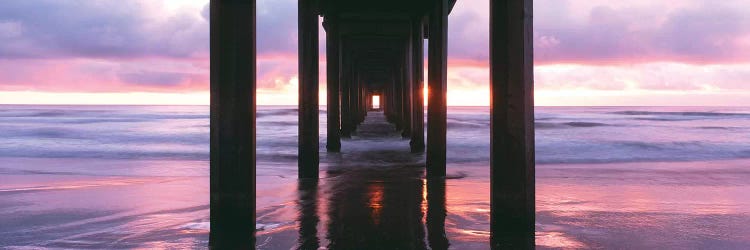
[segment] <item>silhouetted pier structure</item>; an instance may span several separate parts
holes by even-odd
[[[382,108],[388,119],[402,131],[402,136],[409,138],[412,153],[426,151],[426,172],[429,179],[444,177],[446,173],[447,53],[448,16],[456,0],[320,0],[314,1],[298,0],[299,40],[299,178],[304,179],[317,179],[319,174],[318,31],[319,16],[323,16],[326,39],[328,121],[326,147],[329,152],[341,151],[341,138],[350,137],[364,119],[371,104],[372,95],[380,95]],[[211,234],[211,247],[222,248],[246,244],[253,247],[255,220],[255,114],[256,101],[255,0],[211,0]],[[490,49],[491,127],[491,243],[493,247],[534,248],[534,156],[532,24],[532,0],[490,0]],[[423,81],[424,38],[428,43],[427,67],[428,107],[427,136],[425,144],[424,132]]]

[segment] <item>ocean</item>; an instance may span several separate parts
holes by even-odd
[[[536,243],[538,248],[697,249],[750,249],[750,221],[750,107],[537,107],[536,112]],[[68,106],[0,105],[0,248],[18,249],[39,248],[113,249],[134,248],[205,248],[208,244],[209,212],[209,110],[207,106]],[[257,112],[257,249],[291,249],[312,246],[335,249],[360,248],[419,249],[424,248],[489,249],[489,109],[485,107],[450,107],[448,112],[447,179],[442,185],[444,216],[428,216],[427,211],[432,204],[423,171],[424,154],[409,154],[408,141],[392,131],[383,135],[363,131],[342,142],[342,153],[325,153],[325,109],[320,112],[321,179],[318,185],[297,181],[297,109],[293,106],[259,106]],[[444,223],[437,227],[427,222],[436,218]],[[364,124],[382,129],[383,125]],[[446,237],[435,240],[436,233]]]

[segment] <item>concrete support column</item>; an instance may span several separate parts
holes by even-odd
[[[357,93],[356,91],[357,99],[356,107],[357,109],[357,119],[356,121],[358,126],[362,121],[362,114],[365,110],[362,110],[362,89],[364,84],[362,80],[362,76],[361,73],[357,79]]]
[[[403,121],[402,138],[410,138],[412,129],[412,112],[413,108],[412,103],[412,79],[410,76],[411,70],[410,50],[411,45],[408,38],[404,43],[404,53],[400,57],[402,62],[401,72],[403,99],[402,97],[403,106],[402,113]]]
[[[374,110],[374,106],[373,99],[375,94],[374,90],[369,90],[368,93],[367,99],[367,103],[368,111],[370,110]]]
[[[387,119],[388,110],[387,97],[387,85],[386,87],[385,85],[385,83],[381,89],[380,96],[380,108],[383,112]]]
[[[400,113],[400,106],[398,100],[400,95],[398,89],[397,89],[399,82],[396,77],[395,72],[392,73],[391,89],[392,93],[391,96],[392,110],[393,122],[399,130],[400,128],[400,119],[399,121]]]
[[[319,93],[318,86],[319,77],[318,28],[318,16],[315,12],[313,1],[303,0],[298,0],[298,6],[299,76],[299,126],[298,169],[300,178],[318,178],[319,170]]]
[[[357,127],[359,124],[359,116],[360,112],[358,102],[359,104],[359,99],[360,77],[359,73],[361,69],[357,66],[353,74],[354,76],[353,85],[351,89],[350,88],[351,94],[351,103],[350,101],[352,116],[351,115],[352,122],[352,126],[351,131],[356,131]]]
[[[349,105],[350,113],[350,121],[351,127],[350,129],[353,133],[356,129],[357,124],[356,122],[357,112],[356,103],[357,101],[356,90],[358,86],[358,79],[357,72],[358,70],[355,66],[352,72],[351,85],[349,89],[350,100]]]
[[[351,91],[350,91],[352,84],[352,60],[351,51],[347,48],[351,46],[347,43],[343,43],[341,56],[342,60],[342,80],[340,81],[341,89],[341,136],[345,138],[351,138],[352,127],[351,102]]]
[[[391,89],[392,83],[391,85],[390,81],[385,83],[384,90],[384,96],[382,97],[382,101],[384,105],[385,110],[384,110],[386,117],[389,122],[393,122],[391,121],[392,111],[392,104],[391,99],[392,93]]]
[[[324,24],[326,31],[326,61],[327,67],[327,142],[326,147],[329,152],[339,152],[341,147],[340,134],[340,88],[339,84],[340,72],[340,50],[339,45],[340,43],[338,31],[338,25],[335,20],[327,18]]]
[[[365,115],[366,111],[364,101],[365,103],[365,97],[364,93],[365,87],[365,82],[361,78],[360,83],[360,88],[358,93],[360,97],[359,100],[358,105],[360,112],[358,119],[358,123],[361,124],[364,120]]]
[[[429,26],[428,69],[428,117],[427,148],[426,163],[428,176],[445,176],[446,170],[446,148],[447,106],[446,94],[447,92],[447,36],[449,5],[448,0],[437,0],[431,13]]]
[[[255,108],[256,102],[255,91],[256,83],[255,22],[255,0],[240,1],[212,0],[210,6],[210,129],[210,247],[217,249],[254,249],[255,213]]]
[[[389,110],[390,110],[389,114],[390,114],[388,118],[393,123],[395,123],[395,105],[394,98],[395,94],[394,89],[394,81],[395,81],[392,76],[391,76],[388,87],[389,94],[388,95]]]
[[[380,98],[380,107],[387,119],[388,115],[389,109],[387,101],[388,99],[388,88],[386,83],[383,83],[383,86],[381,87]]]
[[[394,69],[394,89],[395,93],[394,97],[395,109],[396,114],[395,117],[395,123],[398,130],[402,130],[404,126],[403,113],[403,83],[402,73],[401,66],[403,64],[399,62]]]
[[[493,249],[534,249],[535,197],[535,169],[533,77],[533,65],[532,0],[508,0],[506,1],[491,1],[490,34],[490,64],[491,112],[491,241]]]
[[[362,111],[361,121],[362,123],[367,115],[367,110],[368,112],[367,106],[368,98],[367,100],[368,94],[367,95],[368,90],[367,85],[368,83],[365,81],[362,82],[363,85],[362,92],[361,91],[362,97],[361,103]]]
[[[418,16],[412,23],[412,51],[411,51],[413,86],[412,92],[413,96],[413,119],[412,117],[413,129],[411,135],[410,147],[412,152],[423,152],[425,148],[424,137],[424,120],[423,69],[423,47],[424,43],[423,18]]]
[[[364,97],[363,104],[366,112],[364,114],[364,118],[365,116],[366,118],[369,105],[368,105],[372,99],[371,98],[370,91],[368,85],[366,85],[370,83],[366,83],[365,88],[363,91]]]
[[[393,110],[393,122],[398,130],[402,129],[401,128],[401,107],[400,102],[401,98],[400,97],[400,82],[398,72],[398,67],[394,66],[392,74],[392,92],[393,90],[392,98],[392,102],[394,107]]]

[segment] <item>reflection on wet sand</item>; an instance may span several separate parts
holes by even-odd
[[[321,155],[321,179],[297,179],[290,203],[284,201],[284,195],[277,192],[267,194],[279,198],[279,204],[267,206],[259,212],[258,249],[447,249],[451,247],[459,249],[485,249],[489,247],[489,198],[487,181],[465,180],[467,176],[482,176],[477,171],[486,171],[486,168],[468,166],[458,173],[450,173],[448,178],[425,178],[424,155],[409,153],[408,143],[381,117],[382,122],[364,122],[352,139],[344,141],[343,153],[328,153]],[[534,234],[530,233],[521,237],[510,237],[504,241],[511,246],[533,246]],[[258,190],[285,190],[282,177],[273,189],[263,188]],[[447,199],[447,188],[450,184],[451,200]]]
[[[205,249],[209,239],[209,217],[208,136],[207,107],[83,107],[68,107],[82,111],[52,116],[36,116],[37,111],[8,111],[29,113],[0,121],[2,138],[18,138],[0,153],[0,248],[19,249]],[[677,121],[685,116],[671,114],[647,116],[670,121],[643,121],[609,113],[613,108],[544,108],[539,115],[543,122],[563,124],[584,118],[603,123],[617,121],[621,126],[545,128],[537,131],[540,162],[580,160],[578,164],[538,164],[536,174],[536,249],[750,249],[750,160],[745,159],[750,121],[746,116]],[[441,230],[428,228],[428,217],[440,222],[442,218],[428,215],[428,197],[428,180],[422,179],[423,155],[410,154],[408,141],[395,134],[386,136],[361,127],[357,138],[344,141],[344,152],[335,154],[321,153],[321,178],[313,188],[297,181],[297,110],[293,107],[261,107],[258,112],[257,222],[256,227],[257,249],[300,249],[331,246],[328,227],[332,200],[351,204],[342,207],[365,210],[365,218],[353,222],[371,224],[373,208],[379,208],[380,224],[367,226],[382,229],[391,222],[389,207],[412,207],[416,205],[396,204],[388,197],[401,196],[421,200],[417,214],[412,209],[403,212],[421,219],[412,238],[423,241],[414,248],[437,248],[437,241],[428,241]],[[449,112],[448,149],[448,179],[445,185],[446,211],[444,227],[450,249],[490,249],[489,159],[488,114],[485,108],[456,108]],[[336,189],[381,191],[379,196],[360,194],[362,202],[330,197]],[[25,135],[28,131],[48,128],[51,124],[64,124],[65,138]],[[663,159],[667,162],[619,162],[638,155]],[[389,187],[395,180],[420,183],[398,191]],[[341,218],[354,212],[347,211],[333,224],[359,226]],[[358,171],[373,175],[351,180],[345,179]],[[88,122],[108,115],[106,126]],[[639,144],[625,143],[630,137],[639,139]],[[743,159],[715,160],[728,155]],[[70,158],[49,158],[55,155],[65,155]],[[707,129],[703,126],[721,127],[725,129]],[[656,111],[676,108],[650,108]],[[694,108],[702,112],[713,108]],[[396,232],[409,231],[404,226]]]
[[[317,235],[317,225],[320,220],[317,214],[318,208],[317,209],[318,189],[318,179],[300,179],[298,182],[298,188],[299,198],[298,203],[299,215],[298,219],[299,223],[299,234],[298,245],[300,249],[318,249],[320,244]]]
[[[431,178],[426,180],[427,198],[427,211],[426,222],[428,233],[428,241],[431,249],[447,249],[450,244],[447,238],[445,230],[445,219],[447,214],[446,205],[446,184],[445,179]]]
[[[327,215],[328,219],[327,230],[328,248],[335,249],[425,249],[425,230],[423,219],[425,213],[422,209],[423,194],[422,177],[424,171],[420,168],[401,167],[399,168],[369,169],[367,170],[357,169],[338,171],[329,174],[329,191]],[[440,228],[440,234],[444,236],[444,228]],[[427,221],[435,221],[428,217]],[[443,192],[442,200],[446,199]],[[442,210],[445,210],[444,201]],[[445,225],[441,223],[435,225]]]

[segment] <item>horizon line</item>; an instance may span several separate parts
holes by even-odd
[[[0,103],[0,106],[208,106],[211,104],[67,104],[63,103],[57,104],[40,104],[18,103]],[[750,105],[534,105],[534,107],[750,107]],[[257,104],[256,107],[288,107],[290,106],[297,107],[297,104]],[[447,105],[447,107],[485,107],[489,108],[489,105]],[[319,105],[319,107],[327,107],[327,105]],[[428,105],[424,105],[425,109],[429,106]]]

